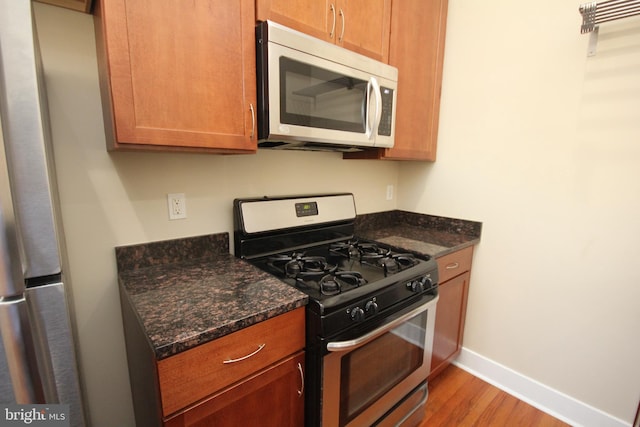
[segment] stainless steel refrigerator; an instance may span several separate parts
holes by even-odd
[[[62,403],[70,405],[69,421],[71,426],[85,426],[85,421],[80,389],[70,317],[68,295],[61,266],[64,265],[64,241],[59,220],[54,168],[50,143],[47,107],[31,0],[0,0],[0,271],[0,329],[2,336],[0,343],[0,403],[11,404],[43,403],[48,404]]]

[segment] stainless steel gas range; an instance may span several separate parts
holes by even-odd
[[[289,197],[235,199],[234,204],[234,253],[309,295],[306,320],[305,426],[416,426],[422,418],[428,394],[426,381],[430,368],[436,306],[438,298],[438,269],[434,259],[407,253],[377,242],[359,239],[354,233],[356,212],[353,194],[348,193]]]

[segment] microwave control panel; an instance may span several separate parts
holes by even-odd
[[[378,128],[378,135],[391,136],[392,124],[393,100],[393,89],[381,87],[382,107],[382,113],[380,121]]]

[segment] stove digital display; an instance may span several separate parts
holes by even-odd
[[[295,203],[296,215],[298,217],[302,217],[318,215],[318,208],[316,202],[305,202],[301,203]]]

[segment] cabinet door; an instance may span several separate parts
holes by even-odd
[[[439,285],[439,299],[436,312],[435,329],[430,379],[434,377],[449,364],[449,361],[458,355],[461,348],[465,317],[470,273],[467,272]]]
[[[297,427],[304,425],[304,398],[303,385],[304,363],[304,351],[236,385],[177,416],[165,422],[165,427],[202,427],[213,426],[217,427],[260,426]]]
[[[389,63],[398,68],[399,77],[398,81],[394,148],[383,149],[344,154],[343,158],[370,158],[400,160],[424,160],[435,161],[437,144],[444,49],[448,0],[402,0],[393,2],[391,16],[391,34],[389,52]]]
[[[261,322],[167,358],[158,361],[158,380],[160,387],[163,415],[167,416],[188,406],[289,356],[304,348],[305,338],[305,316],[304,307],[294,310]]]
[[[391,15],[391,0],[313,0],[309,1],[295,0],[257,0],[257,19],[263,21],[268,19],[304,33],[331,43],[335,43],[348,49],[386,63],[389,57],[389,39]]]
[[[335,28],[337,17],[335,10],[334,2],[329,0],[313,0],[309,1],[293,0],[257,0],[256,5],[256,17],[258,21],[263,21],[270,20],[325,41],[333,42],[335,38],[331,31],[333,28],[335,34]]]
[[[223,152],[253,152],[256,148],[252,110],[256,105],[255,65],[254,4],[252,0],[201,0],[188,2],[172,0],[102,0],[97,3],[95,20],[100,66],[103,109],[107,117],[107,129],[110,148],[166,148],[200,149]]]
[[[391,19],[391,0],[337,0],[336,42],[343,47],[383,62],[388,62],[389,56],[390,25]],[[404,6],[404,0],[400,1]]]

